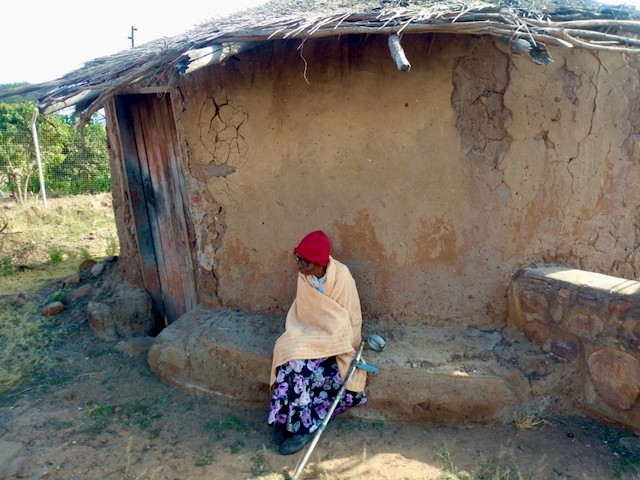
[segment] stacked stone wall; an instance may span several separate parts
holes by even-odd
[[[581,383],[579,398],[570,399],[592,416],[613,422],[640,432],[640,282],[564,267],[523,268],[514,278],[509,288],[508,301],[508,326],[519,330],[547,351],[573,366],[578,373],[577,377]],[[562,391],[571,391],[560,384],[556,394],[562,397]]]

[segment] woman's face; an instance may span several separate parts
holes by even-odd
[[[305,259],[294,253],[294,256],[299,272],[304,275],[313,275],[320,279],[324,274],[324,269],[321,265],[317,264]]]

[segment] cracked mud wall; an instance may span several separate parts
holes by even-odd
[[[333,240],[335,257],[349,265],[359,285],[365,315],[418,324],[446,320],[454,324],[489,325],[504,322],[508,281],[521,267],[535,263],[554,262],[627,278],[638,278],[637,227],[640,216],[639,152],[640,112],[638,108],[637,63],[621,55],[552,49],[555,63],[545,68],[508,54],[507,47],[486,38],[405,35],[402,42],[413,67],[410,72],[397,72],[382,36],[355,36],[307,41],[274,42],[184,78],[180,86],[181,104],[176,116],[188,152],[185,169],[192,219],[196,233],[199,289],[205,305],[285,312],[293,298],[296,270],[290,252],[300,238],[313,229],[323,228]]]
[[[636,232],[640,195],[638,186],[640,159],[628,145],[635,114],[632,110],[638,101],[637,68],[628,57],[575,50],[564,52],[564,57],[558,57],[552,73],[537,82],[522,74],[521,63],[513,62],[511,86],[505,97],[512,110],[513,123],[509,129],[512,136],[509,161],[503,168],[505,181],[511,189],[511,197],[521,208],[513,212],[522,216],[518,230],[522,235],[504,252],[511,257],[520,255],[528,259],[563,263],[583,269],[637,280],[640,261],[637,252],[639,241]]]

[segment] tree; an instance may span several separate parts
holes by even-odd
[[[33,100],[33,95],[21,94],[13,96],[5,97],[1,101],[9,104],[14,103],[27,103]],[[29,83],[25,82],[19,82],[21,83],[0,84],[0,92],[30,85]]]
[[[70,115],[53,114],[39,119],[37,125],[41,156],[44,166],[44,173],[47,190],[60,194],[94,193],[107,191],[111,189],[109,158],[106,142],[106,128],[97,115],[81,130],[74,129],[75,118]],[[37,164],[31,129],[35,104],[27,102],[12,104],[0,103],[0,190],[5,186],[14,196],[22,201],[26,200],[29,191],[38,192],[40,187],[36,173]]]
[[[61,161],[47,160],[45,175],[49,184],[54,185],[68,194],[93,193],[109,191],[111,187],[109,157],[106,141],[106,129],[96,116],[81,129],[74,129],[75,117],[66,115],[58,117],[63,126],[59,128],[58,134],[63,146]]]
[[[0,180],[7,185],[9,191],[22,201],[26,200],[28,185],[35,166],[35,153],[32,141],[27,141],[30,130],[31,121],[35,107],[33,103],[26,103],[8,104],[0,103],[0,171],[5,178]]]

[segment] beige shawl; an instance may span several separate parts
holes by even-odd
[[[345,380],[353,358],[361,342],[361,332],[362,318],[359,298],[354,279],[345,265],[330,257],[326,273],[325,293],[318,292],[307,276],[299,273],[297,281],[297,295],[287,315],[285,331],[277,340],[274,347],[270,385],[274,384],[277,367],[295,359],[299,360],[324,358],[335,355],[341,377]],[[347,386],[350,391],[363,392],[366,380],[366,371],[357,368]]]

